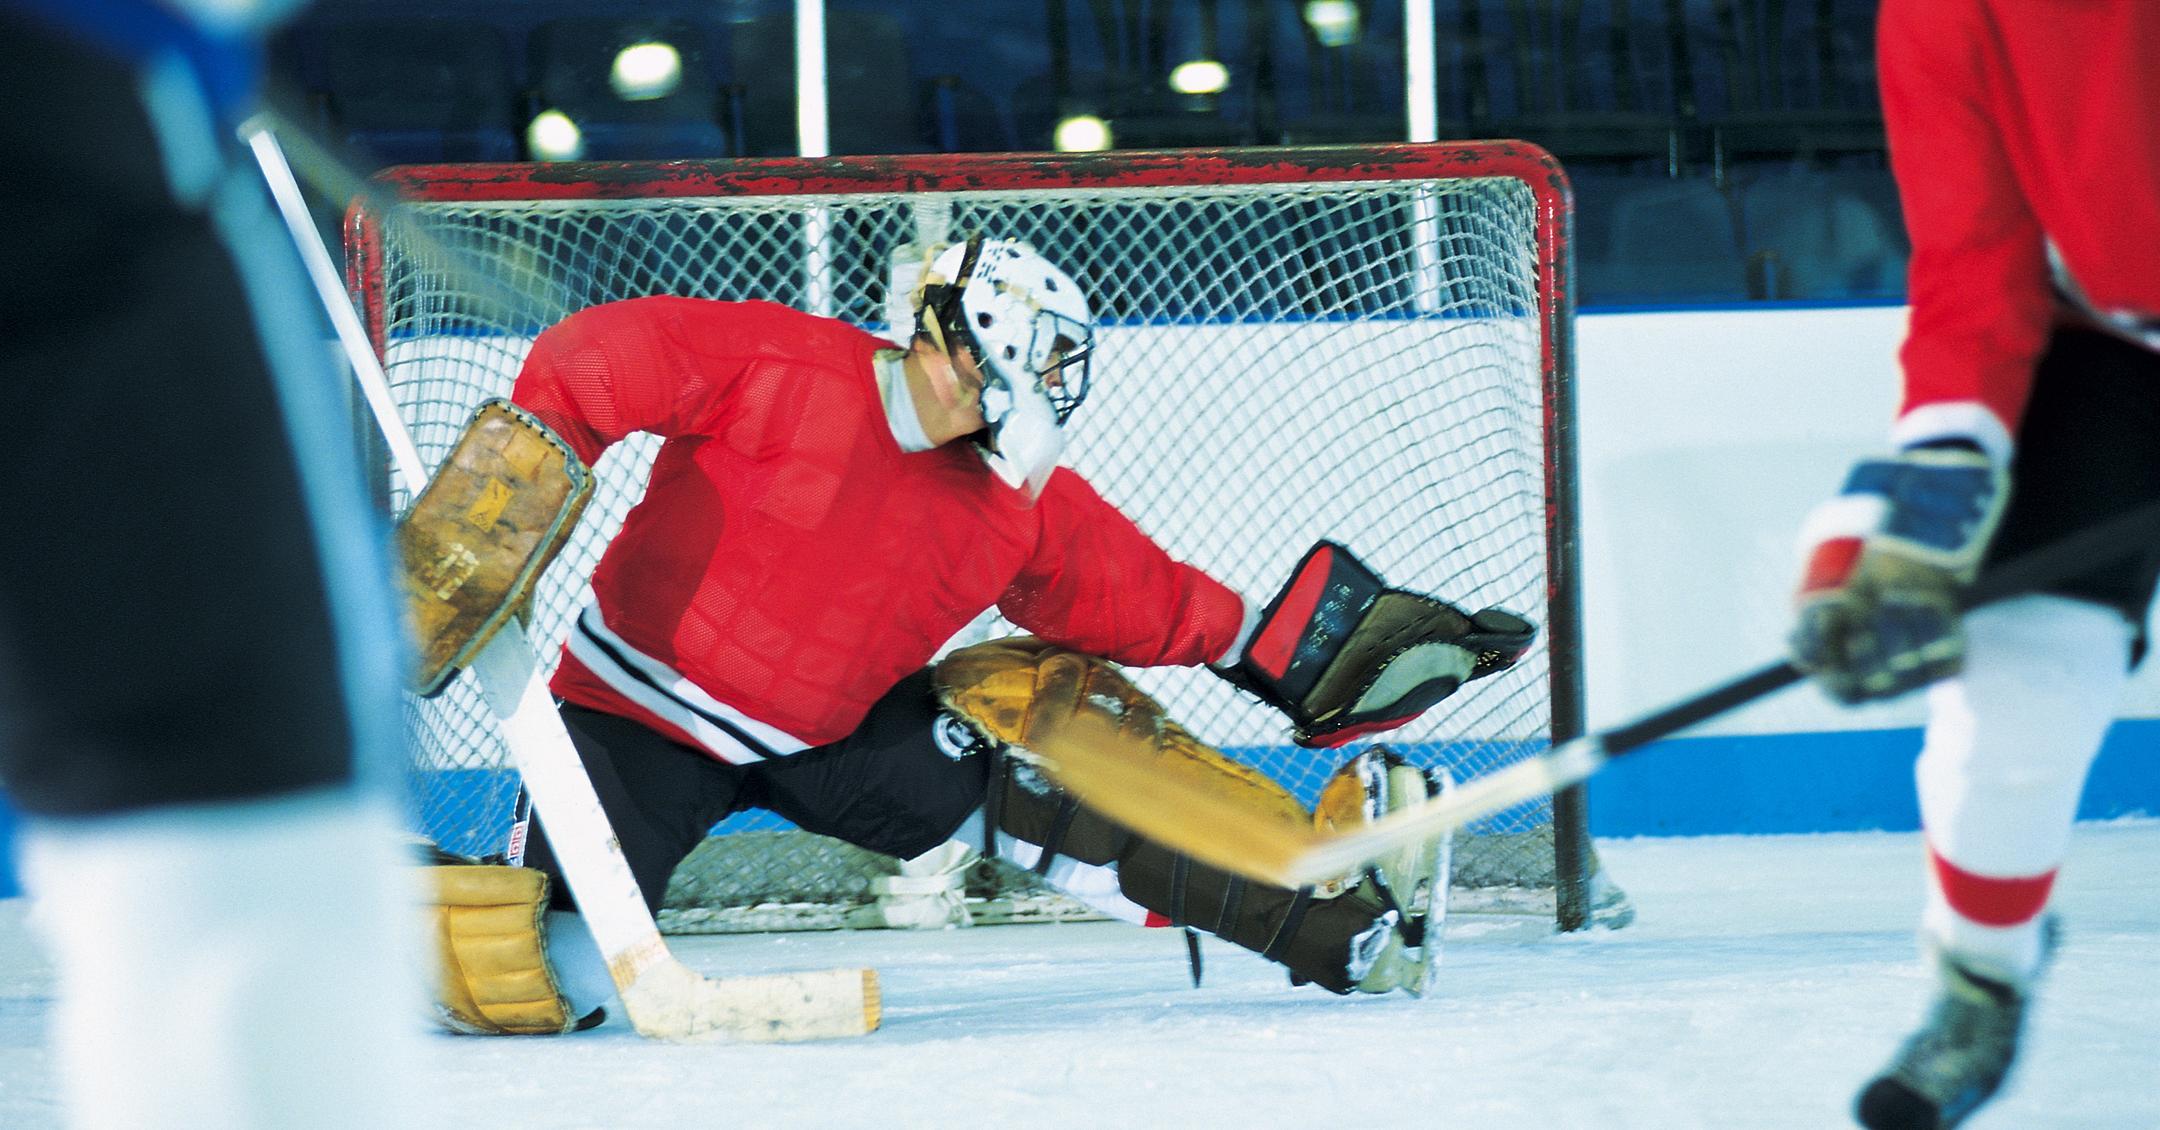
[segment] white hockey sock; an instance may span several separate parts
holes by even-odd
[[[617,992],[604,957],[578,913],[550,909],[545,915],[547,954],[559,987],[575,1018],[582,1018],[613,1001]]]
[[[20,851],[34,922],[47,943],[60,982],[51,1038],[69,1124],[79,1130],[370,1128],[404,1125],[424,1008],[417,953],[420,894],[398,850],[399,824],[388,803],[361,804],[348,790],[257,801],[169,808],[108,817],[44,818],[26,824]]]
[[[2131,627],[2118,612],[2092,603],[2038,594],[1991,605],[1966,617],[1967,656],[1963,675],[1936,685],[1929,693],[1930,718],[1915,775],[1930,857],[1929,893],[1922,932],[1933,945],[1979,969],[2016,982],[2031,976],[2041,957],[2040,917],[2065,850],[2087,770],[2114,716],[2127,675]]]
[[[1054,860],[1043,877],[1052,886],[1110,917],[1137,924],[1148,924],[1151,913],[1122,894],[1115,864],[1090,864],[1062,856]],[[1000,831],[997,838],[998,857],[1020,868],[1033,868],[1042,857],[1041,847]],[[973,846],[983,844],[983,814],[979,809],[953,834],[952,839]]]

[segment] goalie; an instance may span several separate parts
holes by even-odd
[[[1093,326],[1089,303],[1074,280],[1022,243],[977,238],[936,251],[926,264],[905,349],[843,323],[769,304],[652,296],[587,308],[541,334],[525,362],[512,397],[587,464],[637,430],[665,437],[646,492],[604,554],[552,688],[647,902],[657,909],[670,873],[719,819],[745,808],[771,809],[806,829],[906,860],[960,841],[989,847],[1119,918],[1203,929],[1285,965],[1294,979],[1338,992],[1422,991],[1433,955],[1423,921],[1446,887],[1441,845],[1430,844],[1319,888],[1284,890],[1246,882],[1147,842],[1064,795],[1038,747],[1088,714],[1152,741],[1168,772],[1202,774],[1265,818],[1357,822],[1427,797],[1427,773],[1377,748],[1339,769],[1312,815],[1275,782],[1226,758],[1173,723],[1113,665],[1204,665],[1286,713],[1299,743],[1323,748],[1405,724],[1468,681],[1511,666],[1531,639],[1531,625],[1500,609],[1468,614],[1438,600],[1388,587],[1339,545],[1319,544],[1264,609],[1166,553],[1071,470],[1059,468],[1064,423],[1089,393]],[[542,921],[546,959],[527,947],[510,968],[451,964],[444,984],[468,1031],[565,1031],[603,1004],[611,987],[559,881],[503,900],[554,900]],[[541,1015],[503,1023],[473,1010],[488,984],[539,974]],[[939,646],[991,606],[1035,635],[966,647],[932,666]],[[556,870],[542,825],[526,857],[543,874]]]

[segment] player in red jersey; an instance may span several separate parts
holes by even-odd
[[[1287,965],[1294,978],[1340,992],[1422,991],[1437,945],[1422,929],[1447,880],[1438,843],[1320,889],[1269,889],[1183,858],[1091,813],[1036,772],[1019,740],[1075,712],[1110,710],[1126,720],[1157,709],[1111,665],[1206,665],[1290,714],[1300,741],[1326,746],[1407,722],[1466,681],[1507,667],[1529,642],[1530,625],[1497,609],[1467,615],[1437,600],[1384,587],[1344,550],[1324,543],[1300,566],[1301,594],[1357,589],[1370,612],[1295,597],[1258,608],[1193,566],[1175,560],[1059,461],[1065,419],[1087,396],[1094,327],[1079,284],[1022,243],[974,238],[930,258],[906,349],[844,323],[769,304],[653,296],[598,306],[571,316],[536,339],[512,395],[588,461],[636,430],[665,437],[644,495],[606,550],[552,688],[646,900],[657,908],[670,873],[721,817],[751,807],[774,810],[802,827],[938,871],[964,859],[950,844],[984,845],[1121,918],[1203,929]],[[1321,801],[1319,817],[1340,825],[1426,798],[1432,778],[1377,748],[1350,761]],[[545,971],[562,999],[545,1027],[575,1027],[612,989],[558,882]],[[1166,756],[1197,765],[1266,814],[1314,819],[1284,790],[1165,721],[1150,730]],[[981,644],[932,661],[959,630],[992,606],[1037,638]],[[554,857],[541,827],[526,858],[551,873]],[[1078,673],[1086,693],[1049,695],[1046,681]],[[1337,683],[1355,687],[1337,706],[1314,706]],[[1362,646],[1385,621],[1388,647]]]
[[[1892,435],[1899,454],[1857,466],[1840,497],[1810,516],[1794,654],[1830,693],[1848,702],[1892,695],[1935,681],[1917,783],[1932,878],[1921,933],[1942,987],[1931,1016],[1857,1101],[1860,1121],[1873,1128],[1954,1126],[1996,1091],[2007,1071],[2046,944],[2044,914],[2084,781],[2137,655],[2160,561],[2153,553],[2098,565],[2072,581],[1960,616],[1958,593],[1983,568],[2160,497],[2160,288],[2151,250],[2160,244],[2160,7],[2133,0],[1886,0],[1880,11],[1878,61],[1893,164],[1913,242],[1910,331],[1901,353],[1905,395]]]

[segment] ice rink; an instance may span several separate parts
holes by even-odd
[[[1342,999],[1287,985],[1278,970],[1223,944],[1208,945],[1206,987],[1191,990],[1178,935],[1106,923],[965,930],[675,939],[688,962],[711,973],[873,964],[882,972],[887,1010],[884,1029],[860,1041],[782,1047],[666,1046],[642,1041],[617,1019],[591,1033],[556,1039],[427,1038],[431,1065],[411,1082],[428,1126],[513,1128],[986,1127],[1022,1130],[1074,1127],[1275,1127],[1806,1128],[1846,1126],[1849,1095],[1919,1016],[1925,990],[1909,933],[1920,895],[1921,855],[1910,833],[1614,841],[1601,845],[1608,867],[1633,895],[1640,917],[1626,931],[1539,937],[1504,922],[1456,919],[1437,996]],[[2160,822],[2081,826],[2057,893],[2066,933],[2009,1093],[1968,1125],[1978,1129],[2160,1127]],[[52,987],[17,900],[0,901],[0,1127],[25,1130],[58,1125],[41,1033]]]

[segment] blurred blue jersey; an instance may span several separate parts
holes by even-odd
[[[177,0],[165,4],[151,0],[0,0],[0,10],[12,11],[45,24],[122,61],[146,66],[162,56],[179,59],[194,76],[212,110],[228,124],[236,123],[254,110],[262,73],[262,36],[275,20],[302,5],[288,2],[213,5]]]

